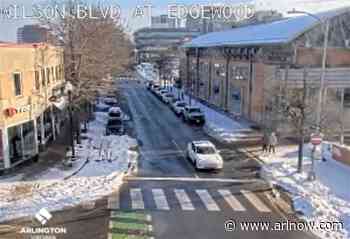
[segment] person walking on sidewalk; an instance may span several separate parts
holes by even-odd
[[[276,145],[278,144],[278,140],[276,135],[275,132],[272,132],[269,138],[269,153],[273,152],[275,155],[276,151]]]
[[[265,132],[262,139],[262,153],[264,154],[268,152],[269,142],[269,138],[266,132]]]

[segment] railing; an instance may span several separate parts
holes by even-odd
[[[325,80],[325,86],[329,88],[350,88],[350,68],[329,68],[326,73]],[[280,69],[277,73],[277,79],[284,81],[288,85],[299,88],[299,87],[303,87],[304,81],[304,69],[288,69],[288,74],[286,75],[286,69]],[[307,68],[307,74],[306,78],[308,87],[313,87],[311,86],[319,87],[321,79],[322,72],[322,68]]]

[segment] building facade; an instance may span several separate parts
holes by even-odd
[[[279,102],[271,102],[269,92],[273,87],[277,86],[281,89],[285,87],[299,89],[303,88],[303,72],[306,68],[307,76],[308,94],[316,94],[320,89],[320,82],[322,74],[322,64],[324,36],[324,26],[311,16],[302,16],[294,18],[275,21],[277,22],[240,27],[227,31],[215,32],[201,36],[184,45],[186,60],[181,61],[184,66],[181,77],[184,82],[185,90],[196,97],[224,110],[230,114],[242,116],[260,125],[278,130],[279,126],[274,120],[274,112],[270,112],[270,106]],[[341,115],[339,119],[346,128],[350,131],[350,120],[349,96],[350,82],[348,78],[350,74],[350,50],[349,46],[350,32],[343,29],[350,29],[346,23],[350,18],[350,9],[341,9],[318,14],[318,17],[329,24],[326,71],[325,76],[325,88],[323,104],[329,103],[328,108],[336,111]],[[277,96],[281,92],[275,92]]]
[[[29,159],[36,158],[40,149],[59,134],[62,123],[63,111],[64,106],[63,89],[65,84],[63,62],[63,54],[62,49],[45,44],[0,44],[0,106],[1,110],[0,119],[0,170],[9,169]]]

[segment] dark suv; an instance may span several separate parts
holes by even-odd
[[[124,128],[123,123],[121,119],[109,119],[106,126],[106,135],[123,135],[124,133]]]
[[[200,124],[204,124],[205,122],[205,115],[202,110],[198,107],[194,106],[186,106],[183,111],[183,120],[186,122]]]

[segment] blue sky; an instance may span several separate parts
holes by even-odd
[[[141,27],[149,26],[149,18],[148,14],[143,17],[134,17],[133,13],[136,7],[139,6],[152,5],[152,15],[166,14],[169,5],[174,4],[183,4],[189,6],[195,4],[209,4],[213,3],[216,4],[219,2],[222,4],[235,4],[244,3],[249,1],[253,3],[257,9],[268,10],[277,10],[283,12],[289,11],[291,7],[306,11],[314,12],[349,5],[350,0],[268,0],[215,0],[210,1],[206,0],[118,0],[102,0],[98,1],[88,0],[84,0],[87,2],[96,4],[101,2],[105,5],[120,5],[122,12],[123,24],[127,27],[130,32]],[[0,13],[0,41],[16,41],[16,34],[17,28],[29,23],[33,22],[27,19],[13,20],[3,19]],[[31,9],[33,4],[41,3],[44,1],[49,2],[52,0],[0,0],[0,8],[7,7],[12,4],[15,4],[20,6],[24,6],[26,10]]]

